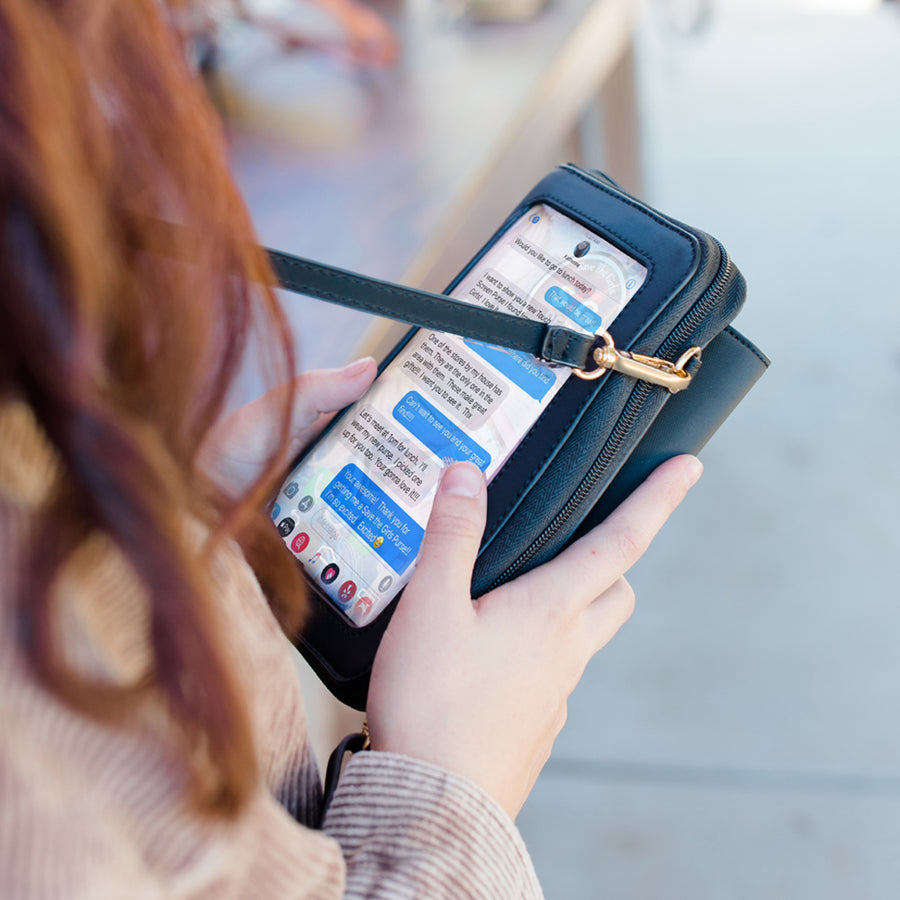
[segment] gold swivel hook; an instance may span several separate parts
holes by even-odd
[[[673,394],[685,389],[690,383],[693,376],[684,370],[690,359],[701,357],[701,348],[697,346],[688,349],[673,363],[666,360],[618,350],[608,332],[602,332],[598,335],[604,342],[604,346],[595,348],[592,355],[598,367],[590,371],[575,370],[576,375],[585,380],[594,380],[599,378],[609,370],[616,371],[634,378],[667,388]]]

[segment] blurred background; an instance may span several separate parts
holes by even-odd
[[[519,822],[549,898],[895,898],[900,890],[900,294],[900,3],[858,0],[379,0],[371,5],[393,37],[364,20],[348,52],[347,13],[321,1],[260,0],[254,25],[224,15],[197,54],[230,126],[234,170],[265,242],[289,251],[440,291],[537,179],[555,164],[573,159],[604,170],[657,207],[720,238],[749,281],[748,302],[736,325],[772,358],[772,368],[705,449],[705,476],[630,577],[639,599],[633,620],[591,666],[570,703],[569,721]],[[286,298],[305,367],[332,365],[391,343],[394,331],[375,320],[310,301]],[[360,719],[333,704],[304,673],[320,753]],[[242,387],[249,397],[259,388],[249,372]],[[297,49],[284,53],[284,25]]]

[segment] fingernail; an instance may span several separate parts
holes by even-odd
[[[370,363],[374,361],[372,356],[366,356],[351,363],[345,366],[342,373],[344,377],[352,377],[357,375],[370,365]]]
[[[471,463],[457,463],[444,470],[440,486],[442,493],[473,498],[479,496],[484,486],[484,478],[480,470]]]
[[[685,467],[685,471],[684,476],[688,490],[696,484],[703,472],[703,466],[699,459],[692,457],[690,461]]]

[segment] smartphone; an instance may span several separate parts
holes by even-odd
[[[526,354],[426,329],[418,329],[401,345],[364,396],[338,416],[326,433],[286,478],[271,511],[280,536],[320,590],[352,626],[359,628],[373,622],[408,582],[414,572],[441,469],[455,460],[469,460],[483,470],[489,483],[573,372],[571,368],[547,365]],[[460,301],[594,334],[607,329],[648,277],[646,266],[547,203],[528,207],[466,270],[448,293]]]

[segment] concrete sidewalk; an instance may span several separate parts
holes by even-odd
[[[704,452],[706,474],[632,577],[639,604],[631,623],[592,664],[570,704],[569,721],[519,822],[550,898],[896,898],[900,892],[900,549],[900,280],[897,276],[900,211],[900,11],[893,2],[863,16],[803,16],[722,3],[705,32],[689,37],[666,36],[649,20],[642,35],[639,59],[649,202],[720,237],[747,278],[751,293],[737,326],[774,359],[772,369]]]

